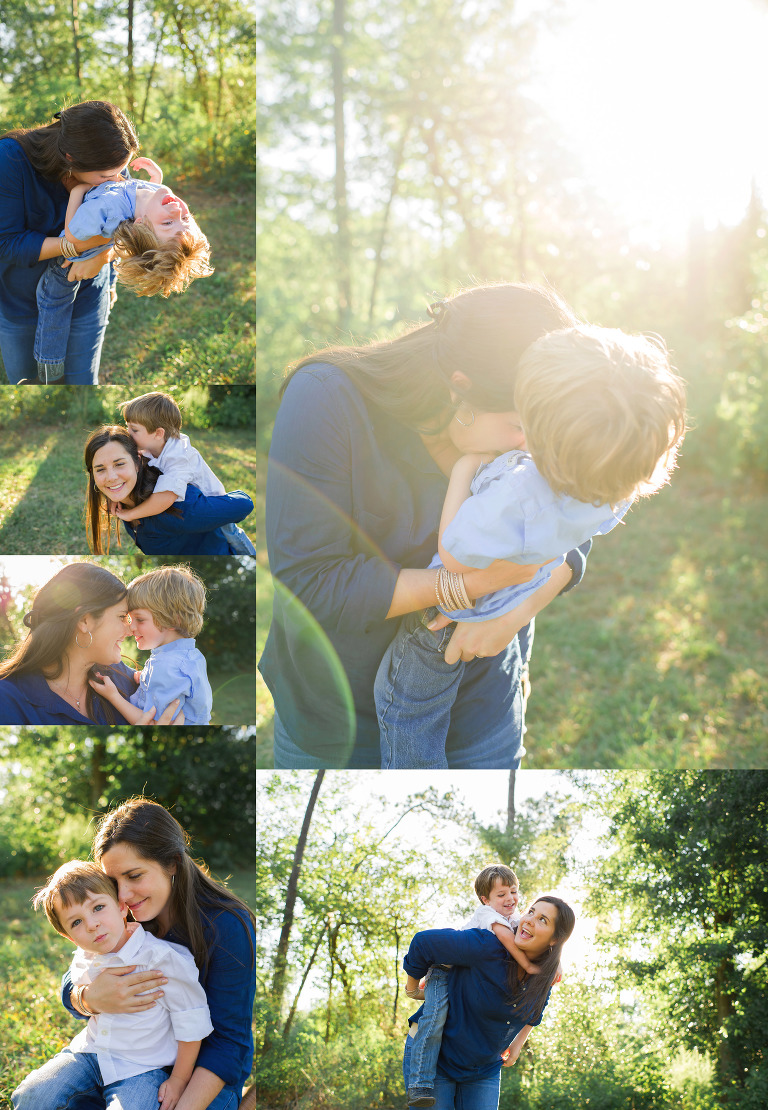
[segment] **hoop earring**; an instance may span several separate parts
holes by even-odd
[[[455,418],[460,425],[465,427],[469,427],[473,425],[475,420],[475,415],[473,409],[468,409],[471,418],[469,422],[461,421],[458,415],[458,409],[456,415],[455,413]]]
[[[172,889],[175,883],[175,874],[176,873],[172,874],[172,883],[171,881]]]
[[[88,634],[90,638],[88,645],[80,645],[78,637],[79,637],[79,632],[77,633],[75,638],[76,644],[79,648],[83,649],[90,648],[93,639],[92,634],[88,629]]]

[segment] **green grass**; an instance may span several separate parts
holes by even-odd
[[[768,724],[768,613],[764,601],[768,587],[768,493],[761,489],[745,490],[741,480],[681,469],[669,487],[631,512],[628,525],[596,541],[583,585],[556,601],[537,620],[524,766],[532,768],[688,768],[746,768],[765,765]],[[272,767],[272,707],[269,693],[262,683],[257,696],[257,767]],[[259,649],[268,629],[271,586],[263,550],[258,605]]]
[[[26,419],[5,422],[0,439],[0,551],[4,554],[88,554],[84,523],[85,474],[82,461],[83,445],[93,425],[29,423]],[[248,429],[190,429],[190,435],[195,445],[228,490],[241,489],[253,495],[256,482],[256,462],[252,431]],[[241,526],[255,540],[256,517],[253,513]],[[123,543],[133,551],[132,542],[123,536]]]
[[[252,669],[238,673],[209,671],[208,676],[213,693],[213,712],[210,725],[238,725],[253,724],[256,720],[255,690]]]
[[[45,875],[14,880],[0,880],[0,914],[3,924],[0,934],[0,987],[3,997],[3,1005],[0,1011],[0,1110],[11,1110],[10,1095],[23,1077],[64,1047],[82,1026],[64,1010],[59,1001],[59,981],[71,958],[72,946],[53,931],[42,913],[34,913],[29,902],[35,890],[45,882]],[[233,874],[228,883],[231,889],[251,905],[255,905],[255,873],[244,869]]]

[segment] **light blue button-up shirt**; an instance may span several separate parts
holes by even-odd
[[[531,456],[523,451],[510,451],[479,467],[471,484],[471,496],[463,503],[443,534],[442,547],[464,566],[485,569],[498,559],[520,564],[546,563],[529,582],[508,587],[478,599],[474,608],[450,613],[455,619],[483,621],[510,611],[547,581],[553,569],[564,561],[566,553],[595,535],[604,535],[617,525],[631,504],[628,500],[613,508],[609,504],[594,505],[554,492],[539,472]],[[442,564],[436,555],[429,566],[436,567]]]
[[[195,638],[181,638],[153,649],[140,675],[139,689],[130,697],[131,704],[143,710],[153,706],[160,710],[176,698],[181,699],[179,711],[183,709],[186,724],[209,724],[212,708],[212,693],[207,677],[205,657],[195,646]]]

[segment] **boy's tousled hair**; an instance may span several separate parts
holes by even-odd
[[[195,278],[208,276],[214,272],[209,264],[210,252],[209,242],[194,222],[176,238],[161,241],[150,224],[126,219],[120,223],[114,233],[114,250],[119,259],[117,270],[118,280],[130,288],[139,296],[160,295],[167,298],[171,293],[182,293]]]
[[[527,447],[539,471],[554,491],[587,503],[615,505],[624,499],[650,495],[666,484],[675,465],[677,450],[686,431],[685,385],[670,364],[668,352],[659,338],[627,334],[617,329],[579,326],[548,333],[534,342],[520,359],[515,388],[515,408],[521,416]]]
[[[476,877],[474,884],[475,891],[479,899],[488,898],[497,881],[509,886],[519,886],[519,882],[515,873],[507,866],[500,864],[488,865]]]
[[[85,101],[62,109],[52,123],[32,128],[15,128],[0,137],[14,139],[19,143],[34,169],[49,181],[60,181],[70,171],[90,172],[115,168],[139,153],[139,141],[132,123],[117,106],[105,101]]]
[[[89,861],[73,860],[62,865],[47,881],[46,886],[38,890],[33,899],[33,906],[37,910],[41,905],[49,922],[60,935],[70,939],[61,922],[55,902],[57,897],[63,907],[84,903],[89,894],[101,894],[112,899],[119,904],[116,882],[94,863]]]
[[[182,425],[182,416],[178,405],[170,395],[162,392],[150,392],[120,403],[116,406],[121,410],[125,422],[140,423],[150,434],[160,428],[166,433],[166,438],[178,438]]]
[[[187,566],[161,567],[146,573],[131,582],[128,587],[127,605],[129,610],[144,609],[149,611],[158,627],[175,630],[185,637],[194,637],[202,630],[206,599],[205,586],[200,578]]]

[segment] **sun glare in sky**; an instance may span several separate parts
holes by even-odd
[[[542,38],[537,57],[536,98],[561,127],[582,161],[586,177],[600,190],[610,207],[622,213],[649,238],[683,236],[692,218],[702,219],[708,225],[737,223],[745,213],[753,178],[768,201],[768,148],[762,116],[768,48],[768,4],[752,0],[646,0],[641,4],[627,0],[566,0],[556,26]]]
[[[37,556],[3,556],[0,560],[0,579],[6,578],[11,590],[14,594],[30,584],[41,585],[49,579],[67,560],[60,557],[47,555]]]

